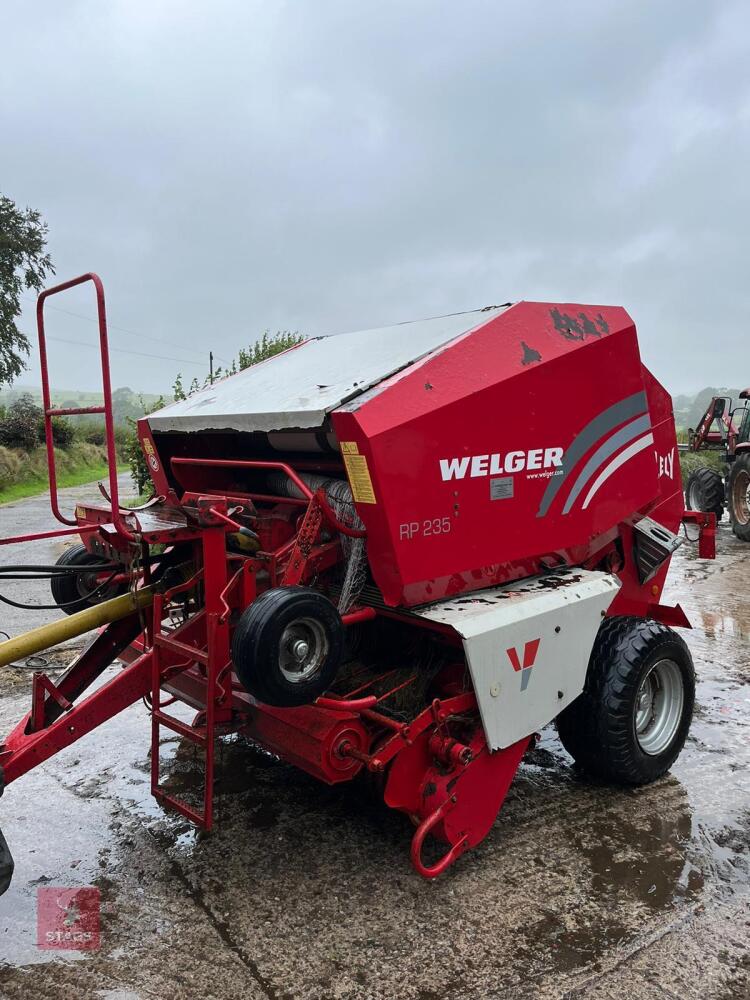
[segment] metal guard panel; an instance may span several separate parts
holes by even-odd
[[[484,325],[508,307],[502,306],[305,341],[298,346],[222,380],[182,401],[171,404],[148,417],[148,424],[156,431],[198,431],[205,430],[269,431],[321,427],[328,412],[415,362],[464,333]]]
[[[601,572],[574,569],[555,572],[413,610],[422,617],[451,627],[461,635],[488,743],[493,750],[505,748],[547,725],[583,691],[591,650],[603,615],[614,599],[620,586],[618,578]]]

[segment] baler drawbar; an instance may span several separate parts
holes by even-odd
[[[369,771],[388,806],[404,812],[414,824],[410,859],[421,876],[436,877],[488,834],[534,734],[555,719],[563,745],[584,770],[617,784],[643,784],[667,772],[682,748],[693,711],[694,675],[688,647],[671,626],[690,627],[683,610],[660,602],[669,562],[687,522],[699,528],[700,556],[713,557],[715,515],[685,511],[670,397],[640,361],[634,323],[622,308],[526,302],[306,342],[142,419],[137,430],[154,485],[154,499],[134,510],[119,503],[104,294],[99,277],[89,274],[41,293],[37,309],[52,512],[65,527],[0,543],[78,535],[50,572],[54,603],[69,616],[0,644],[0,666],[96,630],[60,677],[33,674],[30,709],[0,745],[0,790],[142,698],[151,717],[151,789],[158,801],[207,831],[214,825],[215,742],[236,733],[325,783],[340,783]],[[103,388],[102,407],[54,409],[50,397],[43,306],[49,296],[90,280],[97,294]],[[60,511],[51,424],[55,415],[97,411],[104,415],[110,471],[104,502]],[[163,728],[200,747],[206,760],[201,801],[179,798],[162,785],[160,759]],[[8,888],[14,866],[0,833],[0,892]],[[175,703],[193,710],[192,721],[167,710]],[[620,685],[614,702],[607,680],[616,674]]]

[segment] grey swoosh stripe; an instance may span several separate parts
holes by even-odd
[[[564,475],[551,477],[537,512],[537,517],[545,516],[555,497],[579,460],[594,443],[620,423],[640,415],[647,410],[646,392],[642,391],[623,399],[597,415],[575,438],[563,457],[562,467]]]
[[[582,490],[596,471],[607,459],[624,445],[639,436],[651,427],[650,414],[645,414],[627,424],[604,442],[590,458],[580,473],[570,492],[563,509],[563,514],[567,514]]]

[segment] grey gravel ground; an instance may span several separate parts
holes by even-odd
[[[722,526],[716,564],[698,562],[687,545],[676,556],[667,600],[681,600],[696,628],[687,634],[699,677],[697,713],[686,749],[670,775],[648,788],[626,791],[594,785],[575,774],[551,727],[520,772],[489,838],[434,884],[419,880],[408,864],[409,821],[372,802],[361,787],[328,788],[236,741],[225,745],[217,832],[204,838],[154,805],[148,790],[148,717],[140,704],[9,787],[0,802],[0,822],[17,860],[14,884],[0,902],[0,997],[188,998],[404,998],[410,1000],[533,998],[740,1000],[750,995],[750,553]],[[54,953],[36,948],[35,903],[37,886],[98,886],[103,900],[101,948],[91,953]],[[28,672],[14,671],[0,686],[0,730],[5,733],[28,707]],[[2,534],[50,526],[44,497],[0,508]],[[194,749],[169,738],[164,745],[171,785],[182,790],[195,782]],[[40,619],[3,610],[3,628],[14,634]],[[60,543],[38,543],[22,552],[25,560],[56,558]],[[43,585],[16,589],[27,599],[47,600]],[[65,491],[70,506],[85,489]]]

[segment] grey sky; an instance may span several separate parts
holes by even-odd
[[[60,280],[93,268],[105,279],[111,322],[144,335],[112,330],[114,347],[198,361],[198,366],[115,353],[113,383],[147,391],[168,389],[178,368],[191,378],[209,349],[227,359],[268,326],[319,335],[524,298],[624,304],[637,320],[644,359],[673,392],[750,379],[747,344],[750,309],[750,4],[704,0],[465,2],[323,0],[288,2],[134,0],[54,3],[4,0],[0,72],[0,192],[41,210],[50,224],[50,244]],[[52,359],[60,387],[97,388],[95,360],[84,348],[56,341]],[[59,312],[50,313],[50,335],[94,342],[94,325]],[[93,316],[92,302],[76,293],[59,306]],[[23,324],[33,330],[31,303]],[[34,365],[20,383],[37,379]]]

